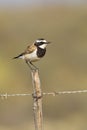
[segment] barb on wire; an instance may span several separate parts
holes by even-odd
[[[80,94],[83,93],[87,93],[87,90],[73,90],[71,91],[66,91],[52,92],[43,92],[42,94],[43,96],[48,95],[56,96],[58,95],[62,95],[69,94],[67,95],[72,94],[78,94],[76,93]],[[7,99],[9,97],[24,96],[32,96],[32,93],[28,93],[20,94],[10,94],[6,93],[2,94],[0,93],[1,100],[2,99]]]

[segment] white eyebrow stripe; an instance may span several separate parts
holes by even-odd
[[[44,40],[36,40],[36,42],[45,42],[46,43],[48,41]]]

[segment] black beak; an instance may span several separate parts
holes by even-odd
[[[52,42],[47,42],[47,44],[50,44]]]

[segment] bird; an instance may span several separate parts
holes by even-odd
[[[31,69],[37,69],[37,67],[31,62],[35,62],[39,60],[45,56],[46,52],[46,47],[50,42],[51,44],[51,42],[44,40],[46,39],[40,38],[36,40],[35,40],[33,44],[27,46],[27,47],[24,52],[23,52],[17,56],[12,59],[18,59],[19,58],[25,60],[25,61],[30,68]]]

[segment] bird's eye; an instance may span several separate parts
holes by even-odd
[[[41,41],[39,42],[35,42],[36,47],[37,46],[39,46],[45,43]]]

